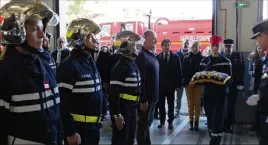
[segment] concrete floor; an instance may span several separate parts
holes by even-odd
[[[155,120],[152,125],[150,129],[151,133],[151,138],[152,144],[172,144],[195,145],[193,144],[200,145],[208,145],[210,139],[208,135],[206,125],[205,126],[206,118],[201,116],[200,121],[200,131],[196,132],[188,130],[188,117],[186,116],[181,115],[180,117],[175,119],[174,124],[174,129],[170,131],[167,127],[167,125],[160,129],[156,128],[159,124],[159,120]],[[245,128],[245,126],[236,126],[235,129],[236,133],[234,133],[232,137],[230,134],[224,134],[222,141],[222,144],[227,145],[257,145],[258,143],[258,139],[255,135],[255,132],[247,132]],[[100,145],[104,145],[111,144],[112,129],[110,127],[110,122],[108,114],[107,117],[107,121],[103,121],[103,127],[101,130],[101,134]],[[184,95],[182,100],[182,104],[181,113],[187,115],[188,108],[187,106],[187,102],[185,94]],[[15,144],[31,144],[29,143],[24,141],[18,140],[16,140]]]
[[[200,145],[208,145],[209,143],[210,138],[207,132],[206,119],[205,117],[201,117],[200,120],[200,131],[196,132],[188,130],[188,116],[185,116],[181,115],[180,117],[175,119],[174,124],[174,129],[170,131],[167,127],[167,125],[160,129],[156,128],[159,124],[159,120],[154,120],[154,121],[150,129],[151,133],[151,138],[152,144],[178,144],[191,145],[189,144],[195,145],[193,144]],[[232,137],[231,134],[224,134],[222,141],[222,145],[247,145],[258,144],[258,139],[255,134],[255,132],[247,132],[245,126],[236,126],[235,128],[235,132]],[[103,122],[104,126],[101,130],[101,137],[100,144],[110,144],[111,140],[112,131],[110,127],[110,123],[109,119],[107,119],[108,121]],[[187,114],[188,111],[186,95],[184,93],[183,97],[182,102],[181,114]]]

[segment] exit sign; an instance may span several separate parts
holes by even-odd
[[[248,2],[235,2],[235,7],[238,8],[243,8],[248,6]]]

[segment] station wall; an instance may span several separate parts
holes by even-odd
[[[237,46],[237,50],[243,53],[245,62],[246,69],[244,79],[245,77],[245,88],[244,92],[240,92],[237,100],[236,111],[236,122],[245,123],[251,123],[255,120],[255,116],[254,116],[256,108],[247,106],[245,102],[246,98],[250,96],[251,92],[249,89],[251,77],[248,72],[249,62],[247,58],[249,53],[253,51],[256,47],[256,41],[250,39],[252,33],[251,26],[257,23],[257,21],[262,19],[262,5],[259,0],[252,0],[248,1],[248,7],[243,8],[235,8],[234,4],[236,0],[218,0],[217,7],[217,34],[225,38],[230,38],[236,41],[234,46]],[[236,18],[238,18],[237,29],[236,28]],[[239,15],[236,15],[236,11],[237,13]],[[238,9],[238,13],[237,10]]]

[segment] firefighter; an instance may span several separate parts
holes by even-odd
[[[235,107],[238,94],[238,91],[242,91],[244,88],[244,74],[245,70],[244,59],[243,54],[239,52],[234,50],[233,46],[234,44],[234,40],[230,39],[226,39],[224,40],[224,44],[225,48],[223,53],[222,51],[222,55],[229,59],[231,61],[232,65],[232,79],[230,84],[229,91],[227,99],[227,115],[225,119],[224,126],[224,131],[228,133],[232,133],[233,132],[231,128],[231,127],[234,123],[235,115]]]
[[[94,45],[95,39],[94,35],[98,34],[101,30],[99,26],[96,23],[89,19],[83,18],[79,18],[72,21],[67,29],[68,45],[72,50],[69,57],[65,58],[67,59],[61,63],[57,70],[57,79],[59,86],[59,90],[61,98],[61,116],[63,124],[64,131],[69,145],[74,145],[78,144],[87,145],[95,145],[99,144],[100,136],[99,130],[101,126],[100,122],[101,118],[102,110],[103,95],[100,76],[93,59],[90,54],[89,50],[92,45]]]
[[[119,50],[115,53],[122,54],[118,62],[114,67],[111,72],[110,89],[110,98],[109,96],[110,109],[112,117],[112,126],[113,130],[112,137],[112,145],[133,145],[135,137],[136,131],[136,127],[137,119],[136,121],[137,114],[137,110],[139,98],[141,92],[140,87],[140,74],[135,62],[135,58],[137,57],[138,53],[138,42],[141,46],[143,43],[143,38],[131,31],[123,31],[115,36],[115,45],[119,46]]]
[[[225,107],[225,99],[227,95],[227,93],[228,85],[222,85],[222,86],[210,83],[206,84],[205,84],[203,89],[204,105],[205,113],[206,111],[208,129],[209,131],[209,135],[211,136],[210,145],[219,145],[221,141],[223,133],[223,127]],[[223,56],[219,54],[220,46],[221,42],[222,44],[222,38],[219,36],[213,36],[210,38],[210,42],[212,49],[212,54],[209,56],[203,59],[200,64],[200,71],[215,71],[227,74],[231,77],[231,64],[230,60]]]
[[[252,29],[254,36],[251,37],[251,39],[256,39],[260,47],[260,49],[264,50],[266,54],[263,64],[263,73],[261,79],[260,85],[259,87],[260,91],[259,95],[257,95],[251,96],[258,98],[254,100],[258,101],[258,102],[260,114],[260,130],[261,128],[260,140],[259,145],[267,145],[268,143],[268,105],[267,107],[268,101],[268,19],[266,19],[253,26]]]
[[[185,87],[188,100],[189,115],[190,125],[190,130],[196,130],[196,132],[199,128],[199,124],[200,108],[200,100],[202,93],[202,87],[199,85],[197,85],[189,84],[192,78],[197,71],[198,73],[200,68],[199,65],[200,63],[203,58],[199,48],[199,42],[197,41],[193,41],[191,46],[189,54],[184,58],[183,71],[184,76],[183,79],[183,84]],[[194,124],[194,128],[193,126]]]
[[[0,31],[4,31],[4,37],[0,43],[5,45],[7,49],[0,61],[0,85],[1,89],[0,94],[0,144],[19,144],[23,142],[26,144],[43,144],[52,145],[61,144],[63,140],[59,139],[60,130],[60,115],[59,108],[60,100],[55,75],[55,69],[52,69],[55,65],[52,58],[47,51],[43,50],[43,41],[47,25],[55,26],[59,21],[58,15],[42,2],[25,2],[11,1],[3,6],[0,10],[2,16],[6,16],[4,22],[1,26]],[[50,21],[53,17],[55,21]],[[13,136],[9,138],[9,140],[7,136]]]

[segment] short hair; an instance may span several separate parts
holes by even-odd
[[[143,34],[143,38],[145,38],[150,34],[155,34],[155,32],[154,31],[149,29],[150,30],[146,30]]]
[[[33,24],[41,20],[39,16],[35,15],[32,15],[30,16],[25,19],[24,26],[26,26],[28,24]]]
[[[163,47],[164,43],[168,43],[171,44],[171,43],[170,39],[168,39],[164,38],[161,43],[161,47],[162,45]]]
[[[197,47],[199,48],[200,46],[200,42],[197,40],[193,40],[195,41],[192,41],[190,48]]]

